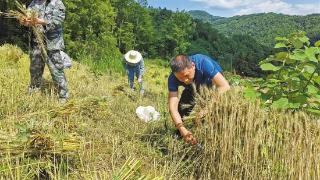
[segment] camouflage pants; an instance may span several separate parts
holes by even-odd
[[[64,71],[64,67],[62,58],[59,50],[56,50],[48,51],[48,59],[44,63],[41,53],[40,49],[36,48],[34,48],[31,53],[30,56],[31,61],[30,66],[30,74],[31,78],[30,87],[33,88],[40,88],[42,81],[42,77],[44,70],[45,64],[47,64],[51,74],[54,84],[58,87],[59,97],[62,98],[68,98],[68,93],[67,82]]]

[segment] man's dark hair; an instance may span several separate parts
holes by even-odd
[[[182,55],[178,55],[171,60],[170,62],[170,66],[173,73],[179,72],[184,70],[186,68],[190,68],[192,66],[192,62],[188,57],[187,55],[181,54]]]

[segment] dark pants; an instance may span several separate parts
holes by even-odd
[[[195,95],[194,91],[192,87],[186,87],[183,91],[179,101],[178,107],[178,111],[181,117],[188,116],[191,112],[195,105]]]

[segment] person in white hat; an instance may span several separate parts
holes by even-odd
[[[127,72],[129,85],[132,91],[134,91],[134,78],[136,75],[140,88],[140,93],[142,94],[144,93],[144,89],[142,81],[142,79],[144,71],[144,61],[142,56],[139,52],[134,50],[130,50],[124,55],[126,72]]]

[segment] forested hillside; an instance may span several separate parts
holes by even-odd
[[[206,22],[213,22],[213,21],[225,19],[225,17],[218,16],[214,16],[205,11],[199,10],[190,10],[192,11],[188,11],[188,15],[189,13],[194,19],[198,19],[203,21]]]
[[[255,39],[260,43],[269,47],[270,47],[275,43],[274,38],[280,36],[284,36],[291,33],[298,31],[303,31],[307,32],[308,37],[312,39],[320,37],[320,14],[315,14],[303,16],[293,16],[281,14],[271,13],[266,13],[246,15],[220,19],[216,19],[215,16],[210,15],[202,11],[196,13],[192,12],[191,14],[193,18],[208,21],[220,32],[227,36],[231,36],[235,34],[243,34],[248,35]]]
[[[104,1],[98,0],[90,1],[64,0],[67,10],[66,19],[64,25],[64,33],[66,44],[66,51],[75,59],[93,66],[95,71],[105,71],[115,64],[109,62],[120,62],[121,54],[131,49],[139,50],[147,58],[161,58],[167,61],[177,54],[182,53],[188,54],[201,53],[212,56],[222,65],[224,70],[233,71],[246,76],[262,76],[257,63],[268,56],[271,51],[271,44],[274,38],[279,35],[285,35],[298,30],[306,30],[310,36],[316,36],[319,31],[319,15],[301,16],[287,16],[269,13],[228,18],[215,17],[200,11],[187,12],[183,11],[174,12],[166,9],[148,7],[147,0],[108,0]],[[17,44],[26,50],[28,45],[28,38],[29,34],[26,28],[19,25],[16,20],[0,17],[0,43],[12,43]],[[0,1],[1,12],[11,9],[15,9],[14,1]],[[214,26],[209,23],[192,18],[190,14],[204,17],[205,21],[213,20]],[[29,4],[31,0],[21,0],[22,3]]]

